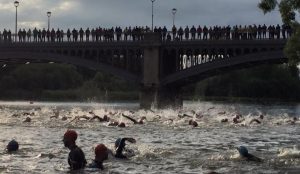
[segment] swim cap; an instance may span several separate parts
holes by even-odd
[[[64,139],[68,139],[71,140],[76,141],[77,137],[77,135],[76,131],[72,130],[67,130],[64,135]]]
[[[248,151],[246,147],[242,146],[241,145],[238,149],[239,152],[241,156],[247,156],[248,155]]]
[[[95,151],[95,156],[98,157],[107,157],[108,153],[108,151],[107,147],[103,144],[100,144],[96,146]]]
[[[122,122],[117,126],[122,128],[126,127],[125,123]]]
[[[13,140],[12,140],[8,143],[7,147],[7,151],[12,152],[13,151],[17,151],[19,149],[19,145],[17,141]]]
[[[120,138],[118,138],[115,142],[115,148],[119,147],[120,144],[122,139]]]

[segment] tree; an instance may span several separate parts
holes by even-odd
[[[285,53],[286,55],[289,59],[289,63],[293,65],[295,65],[299,64],[300,60],[300,25],[296,18],[297,11],[299,14],[300,12],[300,0],[261,0],[261,1],[258,6],[259,8],[263,10],[264,13],[267,13],[271,11],[276,9],[276,7],[278,7],[282,18],[283,23],[289,25],[293,28],[293,35],[288,41],[285,49]]]

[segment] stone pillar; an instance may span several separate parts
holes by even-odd
[[[158,107],[157,102],[157,97],[160,79],[159,80],[160,70],[160,48],[161,44],[160,35],[156,33],[145,33],[143,44],[144,50],[144,56],[142,64],[143,73],[142,75],[143,77],[141,85],[140,96],[140,107],[142,108],[149,109],[152,107]]]
[[[162,71],[161,67],[162,61],[160,46],[161,46],[161,42],[160,35],[156,33],[146,33],[143,44],[144,50],[144,58],[142,63],[143,69],[143,77],[141,85],[140,96],[140,108],[150,109],[151,107],[155,108],[178,107],[182,107],[182,99],[180,95],[180,89],[174,86],[164,87],[160,86],[160,78]]]

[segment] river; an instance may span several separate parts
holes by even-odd
[[[0,102],[0,158],[0,173],[70,173],[67,162],[68,150],[63,146],[62,139],[64,132],[68,129],[75,129],[79,135],[77,145],[82,148],[89,164],[94,156],[93,148],[101,142],[113,150],[115,140],[119,137],[133,137],[137,140],[136,144],[127,144],[127,148],[132,149],[136,155],[126,160],[110,159],[104,163],[105,170],[101,173],[156,173],[208,173],[212,171],[231,174],[249,173],[280,173],[293,174],[300,173],[300,152],[299,148],[300,142],[300,121],[292,122],[293,117],[300,118],[300,105],[294,104],[252,104],[212,102],[185,102],[184,107],[180,110],[167,109],[163,110],[139,110],[137,104],[131,103],[58,103],[36,102],[32,103],[26,102]],[[83,116],[92,117],[91,111],[101,117],[108,115],[112,118],[126,123],[126,128],[113,127],[95,120],[91,121],[78,117]],[[250,153],[263,159],[262,163],[246,161],[239,158],[236,148],[242,145],[246,146]],[[5,152],[5,148],[10,139],[16,139],[20,144],[20,151],[10,154]],[[135,125],[121,115],[124,114],[137,118],[146,117],[145,124]],[[258,118],[259,115],[265,115],[260,124],[255,123],[250,124],[251,119]],[[237,115],[242,115],[241,123],[234,124],[231,119]],[[96,173],[99,171],[87,168],[77,173]],[[187,125],[190,119],[197,121],[198,127]],[[30,117],[32,122],[23,122],[26,117]],[[222,123],[221,120],[227,118],[229,122]]]

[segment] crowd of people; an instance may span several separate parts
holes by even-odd
[[[0,31],[0,42],[10,42],[14,41],[21,42],[89,42],[112,41],[139,41],[144,39],[144,34],[152,31],[149,27],[137,27],[126,27],[123,29],[120,27],[104,28],[100,27],[83,29],[84,28],[76,29],[67,29],[67,31],[60,29],[39,29],[35,28],[31,30],[19,29],[16,36],[9,30],[4,29],[2,33]],[[244,26],[238,25],[232,26],[205,26],[179,27],[173,26],[170,30],[166,26],[162,27],[155,27],[152,32],[160,33],[161,40],[166,41],[198,40],[229,40],[274,39],[285,39],[290,37],[293,33],[292,28],[288,25],[274,25],[266,26],[265,24],[261,25],[257,25],[252,25]]]

